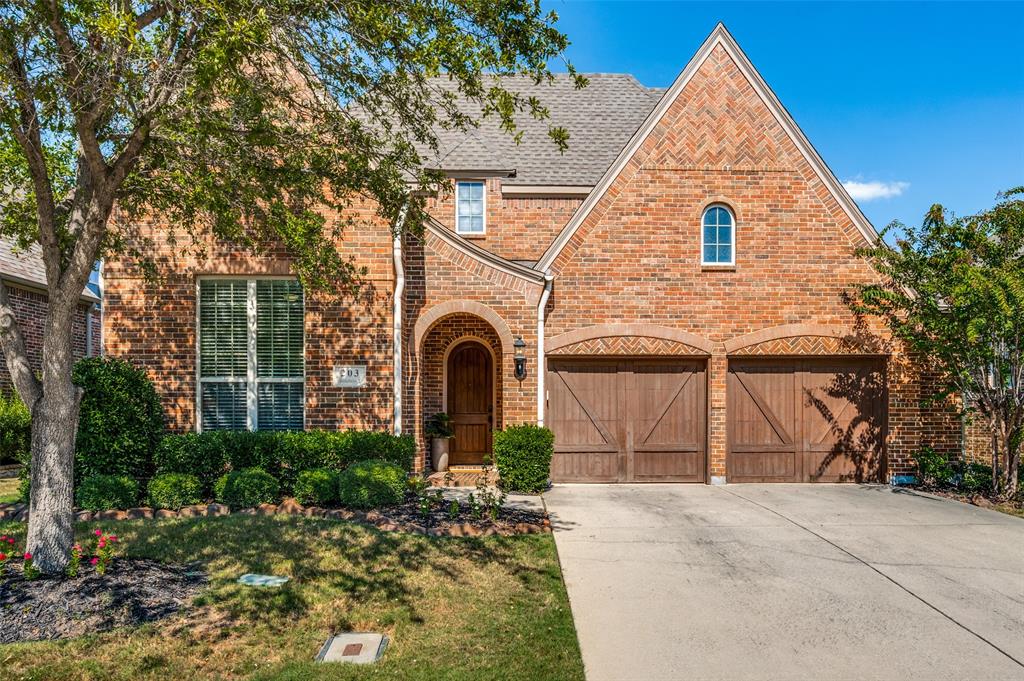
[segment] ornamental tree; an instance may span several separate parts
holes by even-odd
[[[994,208],[972,216],[956,217],[937,204],[931,208],[920,227],[909,229],[895,222],[885,230],[904,229],[906,234],[892,249],[881,240],[863,251],[881,277],[881,283],[859,286],[854,306],[858,311],[881,316],[895,335],[939,371],[939,391],[933,398],[957,395],[964,412],[988,425],[993,441],[992,459],[997,490],[1007,497],[1017,492],[1022,440],[1024,436],[1024,199],[1024,186],[1001,194]]]
[[[117,251],[145,267],[149,247],[131,228],[143,214],[166,218],[181,249],[198,248],[212,236],[257,251],[272,243],[286,247],[305,286],[345,291],[359,275],[334,247],[348,221],[323,217],[342,213],[354,200],[370,198],[397,232],[417,229],[423,214],[422,190],[434,190],[441,178],[425,168],[420,155],[436,147],[435,130],[465,128],[490,118],[515,137],[519,116],[547,117],[540,101],[518,95],[509,76],[550,79],[549,62],[560,58],[569,43],[537,0],[297,0],[286,3],[262,0],[6,0],[0,9],[0,231],[24,246],[38,244],[45,267],[49,297],[41,374],[33,372],[6,292],[0,283],[0,343],[16,389],[32,413],[32,472],[28,547],[41,571],[63,571],[72,545],[72,467],[81,391],[72,384],[71,324],[76,305],[96,260]],[[566,130],[548,126],[554,145],[567,146]],[[452,81],[444,92],[431,77],[444,74]]]

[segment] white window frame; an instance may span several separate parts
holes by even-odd
[[[461,179],[456,181],[454,201],[455,205],[455,233],[465,236],[482,236],[486,234],[487,230],[487,184],[486,180]],[[459,186],[465,184],[478,184],[482,186],[482,229],[479,231],[464,231],[460,229],[459,212]]]
[[[735,213],[728,205],[720,202],[716,202],[706,205],[701,213],[699,222],[700,238],[700,258],[702,267],[734,267],[736,262],[737,244],[737,221]],[[708,212],[715,208],[720,208],[724,210],[729,214],[732,224],[732,237],[730,254],[732,256],[728,262],[716,261],[705,261],[705,219]]]
[[[195,285],[195,346],[196,356],[195,415],[195,432],[202,432],[202,383],[246,383],[246,428],[249,432],[258,430],[258,388],[260,383],[302,383],[303,430],[306,429],[306,358],[305,308],[305,288],[302,289],[303,317],[303,372],[301,377],[258,377],[257,342],[257,282],[263,280],[288,280],[295,281],[295,277],[279,276],[247,277],[226,275],[197,277]],[[247,286],[246,306],[247,320],[247,367],[246,378],[236,377],[203,377],[201,363],[201,327],[199,309],[201,302],[201,282],[210,280],[223,281],[245,281]]]

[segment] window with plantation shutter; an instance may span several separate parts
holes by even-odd
[[[199,287],[199,373],[200,384],[198,410],[201,430],[302,430],[304,423],[304,302],[301,284],[288,280],[211,280],[201,280]]]

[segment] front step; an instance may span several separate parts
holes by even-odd
[[[434,472],[427,476],[427,481],[431,487],[440,487],[444,488],[451,487],[476,487],[482,478],[487,486],[495,486],[498,479],[497,471],[493,468],[470,466],[452,466],[445,472]]]

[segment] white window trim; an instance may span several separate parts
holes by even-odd
[[[456,181],[454,202],[455,220],[455,232],[460,235],[465,236],[482,236],[486,234],[487,230],[487,196],[488,190],[486,180],[478,179],[461,179]],[[459,184],[482,184],[482,227],[481,231],[464,231],[459,228]]]
[[[699,225],[700,229],[700,254],[701,266],[710,268],[719,267],[735,267],[737,248],[737,221],[735,213],[727,204],[716,202],[706,205],[701,213]],[[708,212],[714,208],[722,208],[730,215],[732,223],[732,244],[730,253],[731,257],[728,262],[714,261],[706,261],[704,255],[705,250],[704,229],[705,227],[704,222]]]
[[[256,431],[258,427],[258,387],[260,383],[302,383],[303,389],[302,399],[303,407],[303,430],[307,429],[306,390],[306,369],[305,290],[302,291],[303,303],[303,373],[301,377],[258,377],[257,348],[257,282],[261,280],[294,280],[294,277],[282,276],[263,276],[255,278],[226,275],[197,277],[195,284],[195,356],[196,360],[195,407],[194,423],[196,432],[202,432],[202,383],[237,383],[246,382],[247,390],[247,410],[246,427],[248,431]],[[201,329],[199,309],[201,296],[201,283],[206,280],[245,281],[247,285],[247,378],[235,377],[203,377],[201,363]]]

